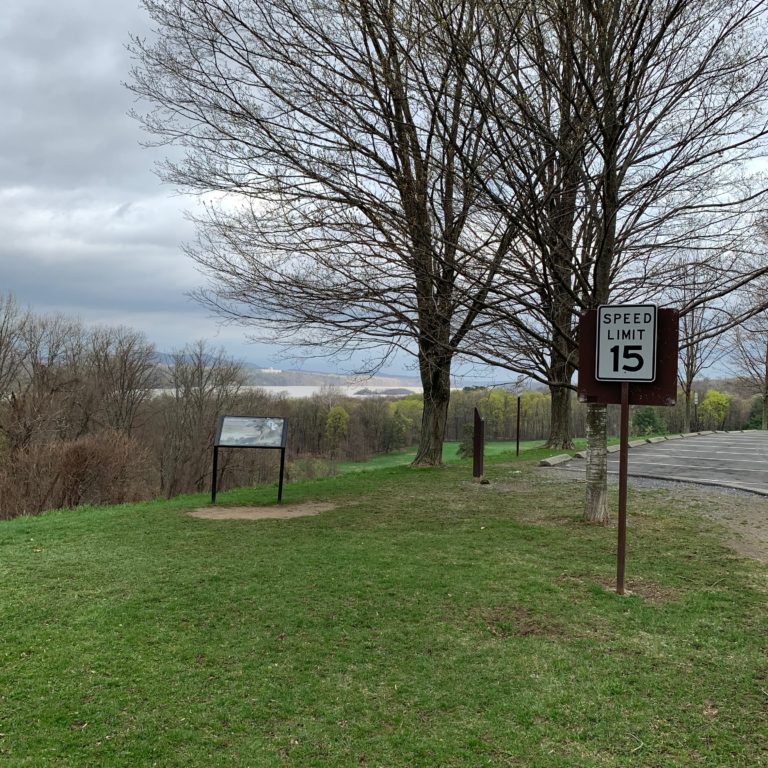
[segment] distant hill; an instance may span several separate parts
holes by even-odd
[[[249,384],[256,386],[332,386],[345,387],[358,385],[362,388],[366,387],[370,389],[398,387],[420,387],[420,381],[415,377],[381,376],[366,378],[319,372],[288,369],[262,368],[248,365],[246,368]]]
[[[358,376],[292,369],[265,368],[253,363],[243,362],[242,364],[248,378],[248,384],[252,386],[311,386],[315,387],[328,386],[348,387],[353,386],[372,389],[385,388],[419,388],[421,384],[418,377],[383,375],[370,378]],[[166,353],[158,353],[157,358],[162,370],[173,363],[173,355]]]

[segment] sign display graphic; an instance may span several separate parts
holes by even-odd
[[[286,419],[277,417],[245,417],[225,416],[221,419],[214,444],[221,447],[245,447],[280,448],[285,445]]]
[[[597,344],[595,377],[597,381],[638,382],[653,382],[656,377],[657,307],[653,305],[601,305],[597,311]]]

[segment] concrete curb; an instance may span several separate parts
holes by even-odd
[[[663,436],[648,438],[638,439],[628,442],[628,447],[631,448],[639,447],[651,443],[659,443],[668,440],[674,440],[695,437],[700,435],[715,434],[715,432],[710,431],[708,432],[697,432],[681,434],[674,434]],[[539,467],[554,467],[572,460],[573,459],[587,459],[587,451],[581,451],[576,453],[572,456],[568,454],[562,454],[540,460]],[[620,451],[620,444],[615,444],[607,446],[607,453],[612,454]]]
[[[568,454],[562,454],[543,459],[539,462],[539,466],[550,467],[559,465],[569,461],[574,457]]]

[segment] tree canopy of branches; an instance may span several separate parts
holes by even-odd
[[[463,353],[528,374],[551,385],[557,416],[551,441],[568,444],[568,391],[574,370],[578,313],[606,302],[673,301],[666,289],[691,272],[708,270],[698,292],[685,297],[684,314],[715,303],[768,269],[763,256],[752,251],[747,233],[764,210],[764,184],[749,175],[752,161],[765,155],[768,55],[765,48],[767,0],[543,0],[534,4],[448,0],[260,0],[142,0],[156,25],[156,41],[133,40],[135,67],[131,88],[155,107],[141,119],[158,140],[187,148],[184,159],[164,165],[165,179],[208,198],[207,214],[199,218],[199,243],[189,251],[212,278],[205,299],[226,317],[252,324],[264,334],[313,352],[371,352],[370,368],[397,348],[416,353],[426,400],[417,463],[439,463],[454,357]],[[588,420],[591,441],[587,517],[606,520],[605,408],[595,405]]]
[[[264,0],[238,3],[225,0],[143,0],[159,34],[156,42],[132,41],[137,63],[131,88],[156,106],[142,118],[153,135],[188,148],[184,160],[164,166],[165,178],[187,190],[217,195],[199,221],[200,240],[189,252],[212,278],[204,298],[225,316],[245,322],[270,337],[315,354],[369,352],[366,368],[373,369],[397,348],[416,355],[426,402],[416,464],[439,464],[450,392],[450,371],[454,356],[466,350],[466,335],[473,328],[508,247],[510,228],[499,214],[478,209],[475,178],[483,119],[472,111],[468,53],[482,38],[476,0],[376,0],[318,0]]]
[[[763,252],[753,248],[755,223],[765,212],[765,182],[750,175],[750,162],[765,155],[767,132],[766,3],[762,0],[715,0],[705,3],[682,0],[545,0],[535,4],[494,4],[488,18],[510,42],[502,63],[489,68],[490,59],[480,50],[474,57],[482,86],[475,94],[492,129],[483,133],[491,142],[482,156],[493,158],[495,172],[479,174],[486,194],[517,225],[515,247],[501,269],[503,291],[492,293],[500,320],[493,346],[506,339],[552,387],[569,386],[576,346],[575,319],[579,312],[609,302],[665,301],[666,289],[692,273],[708,271],[680,309],[685,315],[748,284],[768,268]],[[606,520],[605,408],[595,405],[588,423],[591,441],[587,510],[590,519]],[[709,334],[726,329],[735,319],[729,317]]]

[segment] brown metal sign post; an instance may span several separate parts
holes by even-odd
[[[481,417],[477,408],[474,408],[474,415],[473,444],[473,478],[478,479],[482,478],[484,471],[484,446],[485,442],[484,433],[484,421]]]
[[[627,486],[629,421],[629,381],[651,383],[656,379],[657,307],[653,305],[603,305],[598,308],[596,338],[595,377],[598,381],[619,382],[621,387],[619,490],[617,565],[616,593],[624,595],[624,586],[626,551]]]
[[[622,396],[620,419],[620,454],[619,479],[618,530],[616,593],[624,596],[624,586],[626,551],[627,492],[628,458],[629,408],[629,385],[626,381],[621,384]]]
[[[629,416],[630,404],[672,406],[676,403],[679,319],[677,310],[659,309],[652,305],[606,305],[582,315],[579,326],[579,369],[578,392],[580,401],[589,403],[620,404],[620,447],[617,576],[616,592],[621,596],[625,593]]]

